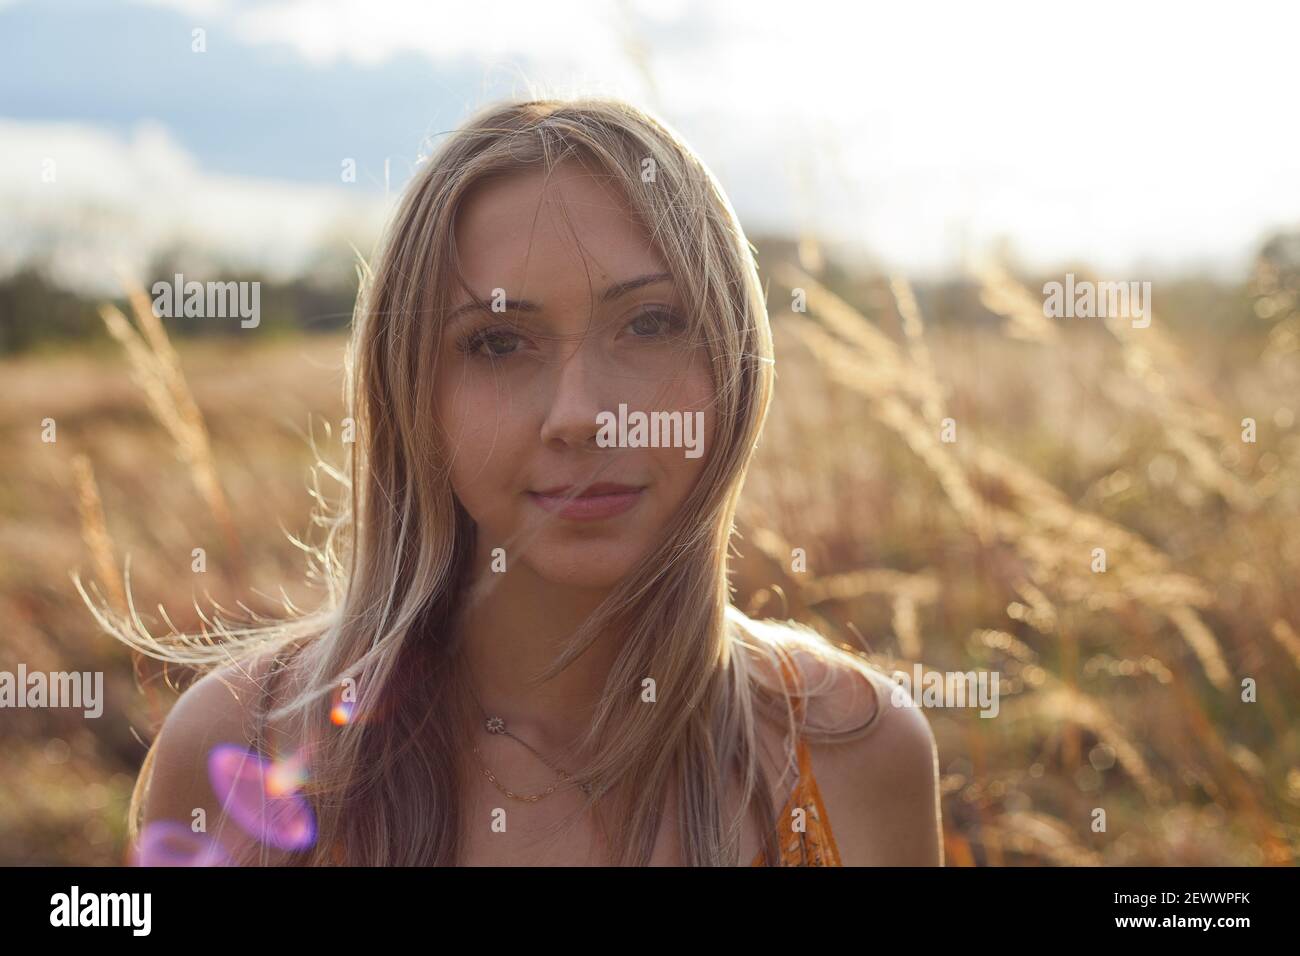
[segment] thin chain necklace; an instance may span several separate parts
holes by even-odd
[[[529,744],[508,729],[503,718],[499,716],[489,716],[471,687],[471,692],[484,719],[484,727],[488,734],[510,737],[526,748],[563,780],[571,780],[571,775],[562,768],[555,765]],[[471,745],[480,770],[495,787],[509,798],[525,802],[536,802],[553,793],[559,784],[552,784],[539,794],[518,794],[503,785],[483,762],[482,755],[477,745]],[[591,793],[591,783],[583,783],[578,786],[585,793]]]

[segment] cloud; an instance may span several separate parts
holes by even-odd
[[[194,18],[196,27],[204,20],[230,25],[238,37],[249,44],[285,44],[311,64],[322,65],[345,59],[372,66],[406,53],[418,53],[437,61],[470,54],[482,61],[510,55],[544,52],[551,58],[570,48],[587,66],[611,65],[604,55],[617,38],[618,5],[580,0],[549,0],[545,3],[433,3],[403,0],[267,0],[258,3],[218,2],[211,0],[149,0],[150,5],[170,8]]]
[[[300,272],[320,251],[323,241],[344,248],[350,239],[365,253],[381,226],[389,201],[369,193],[349,194],[349,185],[332,187],[209,173],[158,124],[141,121],[127,136],[83,123],[37,123],[0,120],[0,139],[7,144],[0,156],[0,203],[13,227],[0,234],[0,267],[9,272],[30,257],[46,262],[56,281],[98,292],[117,292],[116,268],[141,279],[152,257],[175,247],[204,250],[210,261],[280,276]]]
[[[189,235],[270,263],[301,252],[303,230],[351,194],[336,185],[339,159],[356,156],[361,167],[356,191],[382,189],[384,163],[391,158],[394,189],[406,180],[417,152],[479,105],[511,92],[596,92],[622,96],[658,111],[714,167],[748,231],[804,229],[866,246],[892,266],[912,271],[951,268],[965,255],[1005,239],[1029,266],[1084,262],[1115,272],[1137,262],[1177,266],[1208,261],[1236,269],[1265,233],[1300,220],[1300,178],[1294,175],[1300,128],[1286,122],[1297,11],[1278,7],[1266,29],[1249,1],[1230,17],[1186,7],[1176,14],[1100,0],[1086,17],[1062,7],[918,3],[857,7],[803,0],[796,11],[760,0],[427,4],[340,0],[308,5],[302,0],[152,0],[121,11],[85,3],[75,17],[30,3],[0,33],[0,111],[32,121],[75,120],[101,163],[154,163],[158,168],[117,170],[96,196],[135,217],[124,228],[128,248],[152,247],[154,234],[182,228],[151,206],[172,176]],[[63,262],[114,224],[81,211],[81,234],[66,238],[69,207],[47,208],[60,190],[31,191],[32,174],[49,147],[0,160],[26,188],[20,211],[46,245],[45,216],[55,216]],[[208,52],[198,57],[188,49],[191,25],[208,29]],[[240,232],[228,210],[268,227]],[[10,263],[18,238],[0,236],[0,257]],[[168,135],[137,123],[146,116],[165,122]],[[59,163],[60,177],[84,175],[76,164]]]

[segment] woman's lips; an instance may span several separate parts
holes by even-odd
[[[535,504],[549,513],[571,520],[599,520],[625,513],[638,502],[645,489],[633,486],[605,484],[595,484],[581,491],[578,497],[569,498],[573,487],[554,488],[541,492],[529,491],[528,495]]]

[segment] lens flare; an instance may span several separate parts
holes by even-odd
[[[287,758],[272,762],[268,766],[266,785],[268,795],[278,798],[288,797],[302,788],[308,778],[305,762],[300,754],[295,754]]]
[[[349,701],[340,701],[335,703],[330,712],[330,718],[332,723],[336,726],[342,726],[351,723],[354,711],[354,703]]]
[[[132,865],[144,867],[190,867],[229,866],[231,862],[225,850],[214,840],[202,833],[193,832],[191,828],[180,822],[171,820],[159,820],[146,825],[132,854]]]
[[[236,745],[222,744],[210,751],[208,763],[209,778],[214,791],[228,815],[248,834],[263,843],[283,850],[303,850],[313,845],[316,834],[315,818],[309,803],[301,792],[301,785],[307,778],[306,766],[298,755],[282,761],[272,761]]]

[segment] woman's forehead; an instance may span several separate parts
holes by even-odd
[[[610,284],[670,271],[642,227],[616,193],[582,170],[557,172],[548,184],[542,172],[532,170],[476,188],[457,215],[456,236],[457,261],[460,273],[475,295],[484,297],[501,288],[509,298],[518,298],[524,288],[540,297],[547,288],[562,294],[578,286],[596,293]],[[561,175],[567,178],[557,183],[555,177]]]

